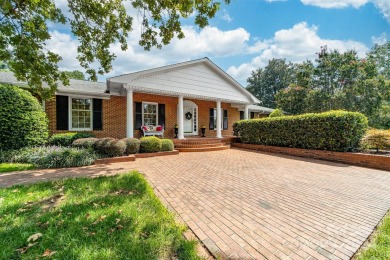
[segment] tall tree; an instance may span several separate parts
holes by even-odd
[[[257,97],[261,101],[261,105],[272,108],[276,108],[275,98],[275,94],[282,89],[286,88],[289,84],[293,82],[295,72],[294,67],[292,63],[287,63],[285,59],[272,59],[264,69],[260,68],[255,71],[253,71],[251,75],[247,80],[248,83],[247,90]]]
[[[72,79],[85,80],[85,76],[82,71],[76,70],[72,70],[74,71],[64,71],[64,72],[68,78]]]
[[[371,50],[368,54],[368,60],[373,62],[375,63],[379,73],[385,77],[386,79],[390,79],[390,41],[387,41],[387,42],[381,45],[376,44]]]
[[[65,24],[69,26],[72,32],[79,42],[77,58],[92,80],[97,80],[97,73],[101,74],[109,72],[112,68],[112,62],[115,58],[114,54],[110,52],[109,48],[111,44],[119,42],[123,51],[127,49],[127,35],[133,28],[133,19],[126,10],[123,0],[67,0],[69,14],[65,15],[56,5],[56,1],[50,0],[33,1],[17,0],[2,0],[0,4],[0,60],[6,62],[11,70],[19,80],[27,81],[34,90],[40,95],[53,93],[56,89],[56,83],[59,79],[65,84],[69,84],[65,73],[58,70],[58,63],[62,58],[58,55],[45,49],[45,42],[51,38],[48,24]],[[200,1],[194,0],[171,1],[161,0],[132,0],[129,5],[136,10],[141,18],[143,27],[139,44],[149,51],[154,45],[158,48],[169,43],[173,37],[184,38],[180,20],[186,18],[195,13],[195,24],[202,28],[208,24],[208,19],[214,17],[222,1],[228,4],[231,0],[204,0]],[[44,81],[50,86],[50,93],[46,93],[45,88],[41,87]],[[92,66],[92,62],[100,65],[96,71]]]

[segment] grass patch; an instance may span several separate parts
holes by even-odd
[[[375,259],[390,259],[390,212],[385,217],[380,225],[377,230],[375,235],[374,235],[373,239],[363,251],[359,254],[357,258],[358,260]]]
[[[18,171],[34,169],[34,167],[32,164],[16,163],[0,163],[0,173],[10,172],[14,171]]]
[[[57,259],[170,259],[174,258],[185,259],[200,259],[195,251],[196,241],[186,241],[182,234],[185,228],[176,223],[172,214],[168,212],[155,195],[141,174],[135,171],[127,174],[109,177],[71,179],[0,189],[0,259],[35,259],[48,254]]]

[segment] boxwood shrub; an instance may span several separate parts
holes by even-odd
[[[74,141],[81,138],[87,138],[94,137],[94,135],[89,133],[81,132],[70,132],[68,133],[64,133],[56,134],[52,135],[49,139],[49,145],[62,146],[71,146]]]
[[[139,140],[141,141],[140,146],[140,153],[146,153],[157,152],[161,151],[162,143],[161,139],[158,138],[153,136],[149,136],[147,137],[143,137]]]
[[[47,142],[48,134],[48,121],[46,115],[37,99],[30,94],[32,93],[15,86],[10,86],[0,85],[0,150],[16,150],[28,146],[41,145]]]
[[[72,146],[75,147],[81,148],[92,149],[97,141],[100,140],[97,138],[92,137],[88,138],[80,138],[73,141]]]
[[[123,156],[126,150],[126,144],[123,140],[119,140],[114,138],[102,138],[98,140],[97,140],[94,145],[94,149],[100,153],[101,155],[111,157]]]
[[[173,151],[174,149],[174,144],[172,140],[168,139],[163,139],[161,140],[162,144],[161,151]]]
[[[351,112],[338,110],[321,113],[312,113],[293,116],[279,117],[250,120],[243,120],[236,122],[233,126],[234,134],[240,136],[243,143],[270,145],[288,147],[337,151],[351,151],[358,148],[360,140],[365,133],[368,126],[368,120],[363,114],[356,112]]]
[[[140,147],[140,145],[141,141],[139,139],[135,138],[123,138],[125,139],[120,139],[126,144],[126,148],[125,152],[127,155],[132,154],[133,154],[139,153]]]

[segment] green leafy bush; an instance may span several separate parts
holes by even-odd
[[[350,151],[358,148],[360,140],[366,131],[368,124],[367,118],[362,114],[357,112],[337,111],[330,111],[323,113],[316,114],[312,113],[294,116],[282,117],[266,118],[254,120],[243,120],[236,122],[233,126],[234,134],[240,136],[243,143],[270,145],[288,147],[337,151]]]
[[[282,110],[280,109],[276,109],[270,113],[269,117],[280,117],[285,116]]]
[[[149,136],[147,137],[143,137],[139,140],[141,141],[140,146],[140,153],[146,153],[157,152],[161,151],[162,143],[161,139],[158,138],[153,136]]]
[[[124,141],[126,144],[126,149],[125,153],[129,155],[130,154],[134,154],[139,153],[140,148],[140,144],[141,142],[139,139],[135,138],[125,138],[120,140]]]
[[[81,138],[89,138],[94,137],[94,135],[89,133],[82,132],[78,133],[74,132],[70,132],[68,133],[64,133],[56,134],[52,135],[49,139],[49,143],[50,145],[61,146],[71,146],[74,141]]]
[[[174,142],[173,144],[172,140],[168,139],[162,139],[161,142],[162,142],[161,151],[173,151],[174,149]]]
[[[126,149],[126,142],[122,140],[114,139],[116,138],[102,138],[95,142],[94,149],[100,153],[105,156],[112,157],[122,156],[125,153]]]
[[[364,137],[362,139],[362,144],[361,142],[362,147],[369,149],[376,149],[377,153],[381,149],[390,149],[390,130],[373,129],[369,129],[371,130],[368,130]]]
[[[100,140],[97,138],[92,137],[88,138],[80,138],[73,141],[72,146],[75,147],[81,148],[92,149],[97,141]]]
[[[37,99],[30,94],[32,93],[15,86],[8,86],[0,85],[0,150],[6,150],[19,149],[23,147],[38,145],[44,144],[47,140],[48,136],[48,121],[46,115]]]
[[[93,164],[97,156],[94,152],[90,150],[57,146],[41,146],[39,147],[34,147],[21,149],[20,151],[11,158],[10,162],[25,163],[33,164],[36,168],[54,168],[75,167],[84,166]]]

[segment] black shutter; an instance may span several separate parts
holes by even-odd
[[[243,120],[244,118],[244,111],[239,111],[240,113],[240,120]]]
[[[158,104],[158,124],[162,126],[164,130],[165,128],[165,104]]]
[[[223,110],[223,130],[228,130],[228,112],[227,110]]]
[[[56,98],[56,124],[57,130],[68,130],[69,128],[69,97],[67,96],[61,96],[57,95]]]
[[[93,130],[103,130],[103,122],[102,99],[93,99]]]
[[[253,119],[254,117],[254,112],[251,112],[250,115],[250,119]]]
[[[134,126],[134,130],[140,130],[142,125],[142,102],[135,102],[135,117]]]
[[[209,129],[211,130],[214,130],[214,108],[210,108],[209,112],[210,111],[209,125]]]

